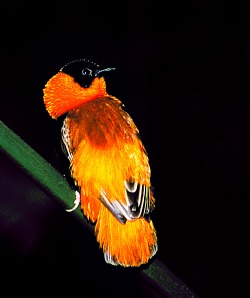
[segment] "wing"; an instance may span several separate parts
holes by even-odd
[[[66,117],[63,122],[63,125],[61,129],[61,147],[63,152],[69,160],[70,161],[72,160],[73,156],[72,152],[70,150],[70,142],[69,127],[67,123],[67,117]]]
[[[150,221],[150,187],[146,187],[145,185],[140,184],[137,182],[132,182],[124,181],[125,190],[126,204],[122,203],[123,202],[114,199],[111,203],[109,199],[108,199],[104,190],[101,191],[101,195],[100,200],[121,223],[125,224],[127,220],[132,221],[144,217],[148,221]]]

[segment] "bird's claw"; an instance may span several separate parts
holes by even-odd
[[[76,199],[75,199],[73,208],[69,209],[66,209],[67,212],[71,212],[75,210],[76,210],[80,203],[80,193],[77,191],[75,191]]]

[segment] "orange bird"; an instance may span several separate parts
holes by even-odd
[[[147,153],[139,136],[139,132],[131,117],[124,109],[122,102],[114,96],[108,94],[106,90],[105,74],[115,68],[102,68],[97,64],[86,59],[79,59],[71,62],[62,67],[59,72],[48,81],[43,90],[44,94],[44,104],[50,116],[54,119],[66,114],[61,131],[66,154],[70,162],[70,172],[78,189],[79,201],[84,215],[95,224],[95,233],[97,241],[103,250],[105,261],[113,265],[120,265],[124,267],[137,267],[148,262],[158,250],[156,230],[149,216],[155,205],[155,200],[150,182],[151,172]]]

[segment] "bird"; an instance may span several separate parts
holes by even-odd
[[[94,225],[95,238],[102,250],[106,263],[116,266],[129,267],[138,267],[147,263],[158,252],[158,244],[157,233],[152,220],[152,212],[155,207],[155,200],[154,191],[151,182],[151,172],[148,155],[141,138],[139,130],[121,100],[112,95],[108,94],[105,77],[109,73],[115,71],[115,67],[101,67],[98,63],[86,58],[79,58],[68,62],[53,76],[49,79],[43,88],[43,100],[46,110],[52,119],[63,118],[61,129],[61,141],[63,145],[63,150],[69,163],[70,174],[77,188],[76,195],[75,207],[66,211],[73,211],[77,206],[76,202],[78,202],[84,217]]]

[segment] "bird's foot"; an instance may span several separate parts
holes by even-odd
[[[75,210],[76,210],[80,203],[80,193],[77,191],[75,191],[76,199],[75,199],[73,208],[69,209],[66,209],[67,212],[71,212]]]

